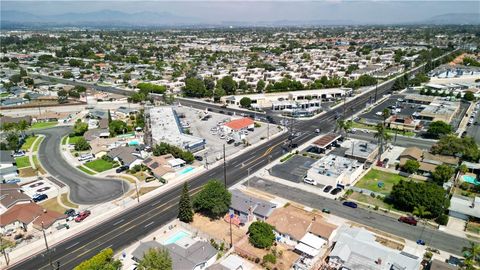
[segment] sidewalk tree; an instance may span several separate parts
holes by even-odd
[[[440,185],[443,185],[443,183],[447,182],[454,174],[455,173],[454,168],[451,167],[451,166],[444,164],[437,166],[433,172],[432,173],[432,177],[435,182]]]
[[[464,94],[463,99],[467,101],[473,101],[475,100],[475,96],[474,96],[473,92],[469,91],[466,91]]]
[[[378,161],[381,161],[381,155],[383,154],[384,144],[391,139],[391,136],[387,131],[383,123],[378,123],[376,127],[376,131],[378,131],[374,134],[374,138],[376,138],[379,142],[380,147],[378,157]]]
[[[186,181],[183,186],[182,194],[180,199],[179,206],[179,210],[178,217],[180,221],[184,222],[189,223],[193,221],[193,211],[188,188],[188,184]]]
[[[462,249],[464,257],[466,258],[465,263],[466,269],[479,269],[474,266],[478,266],[480,262],[480,244],[474,242],[470,242],[470,246],[469,247],[465,247]]]
[[[140,261],[137,268],[139,270],[153,270],[157,269],[166,270],[173,270],[172,260],[167,250],[165,249],[151,248],[145,253],[143,258]]]
[[[112,248],[108,248],[101,251],[96,255],[89,259],[83,262],[74,268],[74,270],[81,270],[102,269],[106,269],[104,270],[111,269],[121,269],[122,265],[121,261],[113,258],[114,254]]]
[[[249,226],[248,230],[249,238],[249,242],[254,246],[258,248],[262,248],[262,249],[271,247],[273,244],[275,240],[275,234],[273,233],[274,227],[271,225],[265,222],[261,221],[255,221]]]
[[[217,180],[213,179],[208,181],[200,192],[194,197],[193,202],[193,207],[195,210],[213,218],[217,218],[224,215],[228,211],[231,201],[231,195],[224,185]]]
[[[402,167],[403,170],[408,173],[413,174],[417,172],[420,166],[419,162],[416,160],[407,160],[403,166]]]
[[[257,92],[262,92],[265,88],[266,84],[264,80],[259,80],[257,83],[256,88]]]
[[[250,98],[248,97],[243,97],[240,101],[240,103],[241,107],[245,108],[249,108],[251,106],[251,102],[252,102]]]

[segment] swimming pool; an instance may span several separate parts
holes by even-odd
[[[181,175],[185,174],[193,170],[195,168],[191,167],[188,167],[179,172],[180,176]]]
[[[131,141],[127,144],[130,146],[134,146],[139,145],[139,142],[136,140],[132,140],[134,141]]]
[[[166,240],[163,244],[166,245],[174,243],[185,237],[191,235],[184,231],[180,231],[178,232]]]
[[[463,181],[468,183],[476,185],[480,185],[480,182],[476,180],[476,178],[472,176],[468,175],[463,175],[462,178]]]

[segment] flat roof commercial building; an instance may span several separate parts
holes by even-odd
[[[149,126],[148,130],[151,134],[153,144],[157,144],[163,142],[176,146],[188,151],[195,152],[204,149],[206,144],[205,139],[183,133],[182,126],[174,109],[169,106],[162,106],[160,107],[154,107],[149,109],[148,118],[149,116]]]
[[[339,156],[335,155],[328,155],[323,157],[314,163],[311,168],[307,172],[307,177],[325,186],[330,185],[334,187],[339,186],[344,187],[348,186],[353,185],[361,173],[363,169],[363,167],[361,163],[354,159]]]
[[[455,102],[443,100],[436,99],[428,105],[425,105],[423,110],[416,116],[420,119],[430,121],[443,121],[450,124],[460,108],[460,102]]]

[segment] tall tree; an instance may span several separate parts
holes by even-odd
[[[479,269],[474,266],[478,266],[480,262],[480,244],[474,242],[470,242],[470,246],[469,247],[465,247],[461,250],[464,252],[464,257],[466,258],[465,263],[466,269],[470,270],[471,269]]]
[[[147,251],[144,255],[144,256],[140,261],[138,265],[138,270],[172,270],[173,268],[172,264],[172,260],[167,250],[163,249],[156,249],[152,248]]]
[[[180,221],[184,222],[189,223],[193,221],[193,211],[189,193],[188,186],[187,182],[185,182],[183,186],[182,194],[180,199],[179,206],[179,210],[178,217]]]
[[[224,185],[217,180],[213,179],[208,182],[198,194],[194,197],[193,202],[193,206],[196,211],[199,211],[210,217],[215,218],[220,217],[228,211],[231,201],[231,195]]]
[[[433,172],[432,173],[432,177],[435,182],[441,185],[446,182],[453,176],[455,171],[454,170],[451,166],[444,164],[437,166]]]
[[[74,270],[89,270],[93,269],[110,270],[121,269],[122,265],[121,261],[113,258],[113,251],[110,247],[101,251],[96,255],[89,259],[83,262],[74,268]]]
[[[391,136],[387,131],[384,124],[380,123],[378,125],[377,123],[376,130],[377,131],[374,136],[374,137],[378,139],[380,147],[379,149],[378,160],[380,163],[381,159],[381,155],[383,154],[384,144],[385,143],[391,139]]]

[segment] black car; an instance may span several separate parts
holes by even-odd
[[[233,112],[229,111],[226,113],[229,115],[233,115]]]
[[[76,213],[74,209],[69,209],[65,211],[64,214],[70,217],[72,217],[76,215]]]
[[[342,205],[347,206],[352,208],[356,208],[359,206],[355,203],[350,201],[346,201],[342,203],[344,204]]]
[[[334,188],[330,193],[330,194],[335,195],[339,193],[342,189],[337,187],[338,188]]]
[[[327,193],[330,192],[330,191],[333,187],[330,185],[327,186],[322,190]]]
[[[116,173],[120,173],[129,169],[129,166],[123,165],[116,169]]]
[[[41,194],[39,195],[34,197],[33,200],[35,202],[39,202],[44,200],[48,198],[49,197],[45,194]]]
[[[235,140],[233,139],[229,139],[227,142],[227,144],[231,144],[235,142]]]
[[[197,161],[203,161],[203,157],[202,156],[198,156],[198,155],[194,157]]]

